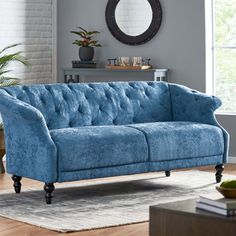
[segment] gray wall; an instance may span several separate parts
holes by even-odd
[[[201,56],[204,52],[204,11],[202,10],[204,6],[204,0],[161,0],[163,11],[163,22],[160,30],[157,35],[152,41],[140,46],[128,46],[121,43],[114,38],[108,30],[105,20],[105,8],[108,0],[58,0],[58,57],[59,75],[61,75],[61,67],[70,66],[73,59],[78,59],[78,49],[72,43],[75,36],[68,32],[73,29],[78,25],[101,31],[99,38],[104,48],[96,50],[96,59],[100,61],[101,67],[106,62],[107,58],[111,58],[124,55],[132,56],[139,55],[152,58],[153,67],[166,68],[172,69],[169,78],[172,82],[179,82],[193,87],[200,90],[204,91],[204,78],[205,64],[204,60]]]
[[[58,69],[59,81],[62,81],[62,73],[61,68],[71,66],[71,61],[78,58],[78,49],[72,43],[75,36],[68,32],[78,26],[82,26],[91,29],[95,29],[101,31],[99,38],[103,46],[101,49],[96,49],[96,60],[98,60],[100,66],[104,66],[106,62],[107,58],[111,58],[119,56],[139,56],[150,57],[154,67],[163,68],[169,68],[171,71],[168,78],[170,82],[179,83],[204,92],[205,90],[205,34],[204,19],[205,15],[204,6],[204,0],[160,0],[163,10],[163,21],[160,30],[154,39],[144,45],[138,46],[128,46],[121,43],[114,38],[108,30],[105,20],[105,9],[107,0],[58,0]],[[219,116],[220,121],[232,135],[231,139],[232,143],[236,142],[235,130],[233,128],[236,121],[235,116]],[[230,155],[236,156],[236,147],[231,146]]]

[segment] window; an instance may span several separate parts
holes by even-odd
[[[22,79],[24,83],[52,83],[53,67],[53,27],[53,3],[56,0],[45,0],[41,1],[29,0],[9,0],[7,1],[0,1],[0,49],[6,46],[17,43],[23,43],[18,49],[23,51],[25,55],[29,60],[31,66],[27,68],[17,64],[12,66],[14,73],[10,76],[16,76]]]
[[[213,88],[214,94],[222,99],[223,105],[220,109],[221,112],[230,113],[236,113],[236,0],[212,0],[213,24],[213,48],[212,46],[213,58]]]

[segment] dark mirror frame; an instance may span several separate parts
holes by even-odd
[[[115,15],[115,13],[116,7],[120,0],[108,0],[108,2],[106,8],[106,22],[109,29],[112,34],[116,39],[125,44],[132,45],[140,45],[145,43],[151,40],[157,33],[158,32],[161,25],[162,19],[162,9],[159,0],[147,0],[150,4],[152,9],[153,15],[152,21],[150,26],[149,27],[143,34],[136,36],[130,36],[121,31],[116,22]]]

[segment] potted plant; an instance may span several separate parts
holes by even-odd
[[[76,40],[72,43],[75,45],[79,46],[79,56],[82,62],[83,61],[92,61],[94,56],[94,47],[101,47],[101,45],[97,40],[93,40],[94,35],[101,33],[98,31],[88,31],[81,27],[77,27],[81,30],[79,31],[72,31],[70,32],[77,35],[81,38],[78,40]]]
[[[27,59],[23,56],[21,51],[17,51],[16,53],[7,53],[6,54],[7,50],[17,47],[21,44],[15,44],[6,47],[0,51],[0,88],[19,84],[20,83],[20,79],[18,78],[7,76],[8,73],[12,71],[8,69],[9,64],[12,62],[18,62],[24,65],[29,65]],[[0,174],[5,172],[4,167],[2,161],[3,156],[5,155],[4,136],[3,125],[0,118]]]

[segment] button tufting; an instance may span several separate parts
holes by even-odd
[[[127,92],[125,93],[126,97],[130,98],[130,94]]]
[[[126,107],[124,104],[120,104],[120,108],[123,109],[127,108]]]
[[[110,97],[111,99],[110,93],[106,92],[105,93],[105,97],[109,99]]]
[[[22,86],[22,89],[26,91],[28,91],[28,87],[24,86]]]
[[[59,128],[64,127],[69,124],[70,127],[77,125],[87,125],[112,124],[116,125],[121,124],[127,124],[131,122],[139,122],[148,117],[152,120],[159,119],[157,114],[155,119],[151,117],[152,113],[156,114],[156,112],[152,110],[149,103],[157,104],[165,113],[167,109],[165,105],[165,99],[155,102],[154,99],[164,94],[169,92],[169,90],[159,86],[158,83],[148,82],[139,83],[133,82],[121,84],[115,83],[110,83],[99,86],[95,84],[82,85],[80,84],[71,84],[61,87],[48,85],[42,86],[40,90],[34,89],[32,94],[27,91],[29,87],[25,86],[22,86],[22,90],[24,90],[21,94],[16,90],[10,92],[17,95],[18,99],[31,100],[35,101],[33,96],[37,95],[37,100],[35,105],[39,108],[42,113],[45,113],[45,119],[51,118],[49,123],[47,120],[47,126],[53,128]],[[183,96],[180,91],[176,91],[177,94],[175,99],[178,101]],[[197,104],[194,99],[201,97],[197,95],[192,94],[192,100]],[[46,114],[48,105],[51,107]],[[65,110],[66,116],[64,117],[64,112]],[[59,93],[59,97],[55,96]],[[133,118],[135,112],[135,118]]]
[[[73,85],[72,84],[68,84],[68,88],[71,90],[73,90]]]
[[[115,84],[109,83],[108,82],[108,86],[114,89],[115,86],[113,85]]]
[[[50,92],[50,87],[48,86],[44,86],[46,87],[44,88]]]
[[[94,85],[92,84],[88,84],[88,87],[92,89],[94,89]]]
[[[148,86],[153,87],[155,87],[155,84],[152,82],[148,82],[148,84],[147,82]]]
[[[64,96],[62,96],[65,101],[67,100],[67,98],[65,94],[62,95]]]
[[[103,111],[103,106],[101,106],[103,105],[99,106],[99,110],[102,111]]]
[[[135,84],[131,83],[129,83],[129,86],[133,88],[135,88]]]
[[[149,91],[146,90],[145,93],[146,96],[149,97],[151,96],[149,95],[151,95]]]
[[[45,97],[41,97],[40,99],[42,103],[42,104],[46,104],[46,102],[44,98]]]

